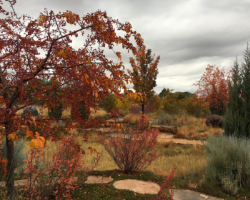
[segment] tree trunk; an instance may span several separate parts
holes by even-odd
[[[142,104],[142,114],[144,114],[144,104]]]
[[[14,195],[14,146],[13,141],[8,139],[7,134],[8,136],[11,132],[11,121],[8,121],[5,125],[6,134],[5,139],[6,139],[7,157],[7,175],[6,179],[7,195],[8,198],[12,199]]]

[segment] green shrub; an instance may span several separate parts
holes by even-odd
[[[83,101],[79,102],[78,100],[76,107],[72,107],[71,112],[71,117],[73,120],[77,118],[76,117],[80,114],[80,118],[83,120],[86,120],[84,119],[88,120],[90,114],[90,110],[89,106],[87,109],[86,103]]]
[[[163,111],[161,111],[159,112],[160,118],[170,119],[169,115],[165,112]]]
[[[104,109],[108,112],[109,112],[115,109],[116,107],[116,105],[118,101],[116,98],[114,94],[110,94],[110,95],[103,99],[100,104],[102,105],[100,106]]]
[[[125,110],[121,115],[123,117],[124,117],[129,114],[129,110]]]
[[[25,139],[22,138],[17,141],[15,139],[14,144],[14,168],[18,169],[17,170],[17,175],[23,174],[24,172],[24,166],[21,166],[26,162],[22,161],[27,158],[26,157],[28,154],[24,152]],[[3,151],[0,156],[2,158],[7,158],[6,140],[4,136],[4,141],[1,147],[0,146],[1,151],[3,148]],[[0,171],[0,179],[3,180],[4,176],[4,172],[3,167]],[[3,154],[5,155],[2,155]],[[2,167],[2,164],[1,165]]]
[[[209,154],[207,161],[206,176],[216,185],[221,187],[228,192],[235,193],[238,186],[243,187],[249,186],[250,182],[250,141],[245,138],[238,138],[234,136],[227,137],[220,133],[219,137],[214,137],[210,135],[209,136],[206,144],[204,144],[204,148],[206,149]],[[235,172],[237,168],[237,173],[233,175],[233,169]]]
[[[61,101],[60,103],[60,98],[62,98],[61,96],[63,92],[64,91],[60,88],[54,87],[50,93],[45,95],[45,99],[49,99],[49,103],[47,103],[48,109],[48,116],[51,118],[60,118],[62,117],[63,105]],[[52,85],[55,85],[60,83],[56,80],[51,79],[51,80],[43,82],[45,83],[43,84],[48,86],[46,87],[52,87]],[[50,104],[51,103],[53,104]]]
[[[59,103],[56,107],[48,109],[48,116],[51,118],[61,118],[62,116],[63,107],[61,103]]]

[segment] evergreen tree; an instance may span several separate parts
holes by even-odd
[[[51,98],[51,102],[53,102],[53,106],[51,108],[49,105],[48,112],[48,116],[52,118],[56,118],[57,119],[62,117],[63,105],[61,101],[61,98],[60,98],[63,91],[61,88],[55,88],[51,94],[48,95],[53,98]],[[52,78],[52,79],[49,80],[46,84],[46,85],[51,86],[53,82],[60,83],[57,80]]]
[[[179,101],[180,100],[181,100],[185,98],[186,97],[191,97],[192,94],[188,92],[177,92],[173,93],[176,94]]]
[[[232,78],[233,84],[229,83],[228,82],[229,92],[229,101],[228,106],[226,110],[226,112],[223,123],[223,128],[225,131],[225,135],[233,135],[240,136],[243,130],[243,126],[242,122],[243,122],[242,116],[243,112],[242,106],[243,102],[241,97],[240,97],[242,85],[242,80],[240,71],[239,66],[236,60],[232,69],[233,73],[233,77]]]
[[[250,52],[247,44],[247,48],[244,57],[245,63],[242,64],[241,73],[236,60],[233,69],[233,85],[229,84],[230,93],[229,102],[225,118],[223,123],[223,127],[225,131],[225,135],[231,135],[235,134],[238,137],[245,137],[250,138],[250,120],[249,122],[250,116]]]
[[[167,94],[169,92],[170,92],[169,88],[165,89],[165,86],[162,91],[161,91],[159,95],[161,97],[162,101],[163,99]]]
[[[243,123],[244,130],[243,135],[247,137],[250,137],[250,51],[247,43],[247,49],[246,49],[244,57],[245,63],[242,64],[242,82],[243,80],[242,89],[243,107],[244,110]]]

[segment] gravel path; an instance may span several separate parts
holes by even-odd
[[[174,135],[171,133],[163,132],[162,131],[158,137],[157,136],[157,141],[161,143],[167,142],[171,142],[172,141],[173,143],[186,144],[190,144],[203,145],[201,141],[197,140],[190,140],[178,138],[173,138]],[[112,133],[113,131],[112,129],[108,127],[109,128],[102,128],[96,129],[94,130],[101,131],[102,131],[103,134],[108,134],[112,136],[110,137],[116,137],[120,135],[121,134]],[[127,136],[129,135],[125,135],[125,138],[129,137]],[[91,130],[89,129],[83,129],[86,130]]]

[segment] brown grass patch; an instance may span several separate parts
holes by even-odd
[[[161,143],[161,145],[165,148],[172,148],[173,146],[173,140],[170,140],[172,141]]]
[[[200,134],[198,133],[196,133],[192,135],[191,138],[191,139],[198,140],[199,140],[199,138]]]
[[[193,133],[193,131],[188,131],[186,135],[190,138],[191,138],[191,136]]]
[[[180,131],[176,133],[175,138],[184,138],[184,131]]]
[[[202,139],[204,140],[208,138],[208,132],[206,132],[202,134]]]
[[[146,169],[153,172],[156,167],[160,175],[161,174],[170,173],[174,165],[177,165],[177,169],[175,177],[184,177],[188,176],[192,172],[199,172],[205,168],[206,164],[206,157],[204,152],[203,154],[203,148],[194,146],[192,148],[192,153],[188,154],[185,153],[169,157],[164,155],[152,162],[151,165]],[[95,149],[99,152],[103,151],[103,155],[100,161],[101,163],[97,166],[95,170],[101,170],[99,171],[118,169],[118,168],[111,157],[102,145],[97,142],[99,137],[97,133],[88,133],[88,142],[84,142],[82,134],[85,133],[79,129],[75,130],[68,130],[71,134],[75,135],[74,140],[80,143],[82,148],[85,150],[85,154],[83,158],[85,165],[81,167],[83,171],[87,167],[91,167],[96,154],[90,152],[88,147],[91,147]],[[182,119],[178,117],[178,133],[175,135],[179,138],[191,137],[194,135],[199,135],[198,131],[206,129],[206,127],[201,124],[202,120],[192,117],[183,120],[183,125],[179,126],[179,121]],[[60,148],[59,142],[51,142],[49,138],[45,143],[50,147],[45,149],[45,154],[46,160],[50,160],[52,158],[53,152]],[[171,140],[170,142],[164,143],[162,145],[158,143],[157,145],[162,146],[160,151],[164,154],[164,150],[175,148]],[[135,123],[139,119],[140,115],[133,115],[131,114],[125,117],[125,121],[127,120],[130,122]],[[92,107],[91,109],[91,116],[95,117],[98,116],[102,116],[106,114],[106,111],[102,110],[95,111]],[[150,121],[155,117],[161,117],[155,113],[151,113],[147,115]],[[77,152],[67,149],[65,153],[67,155],[75,155]],[[30,150],[30,142],[27,142],[26,150]],[[69,110],[63,114],[64,116],[69,115],[70,110]],[[208,132],[204,133],[204,137],[208,135]],[[168,116],[171,118],[175,118],[175,116]]]
[[[138,121],[140,117],[140,114],[135,114],[137,115],[133,114],[128,114],[128,115],[124,117],[124,122],[127,123],[132,124],[136,124]]]

